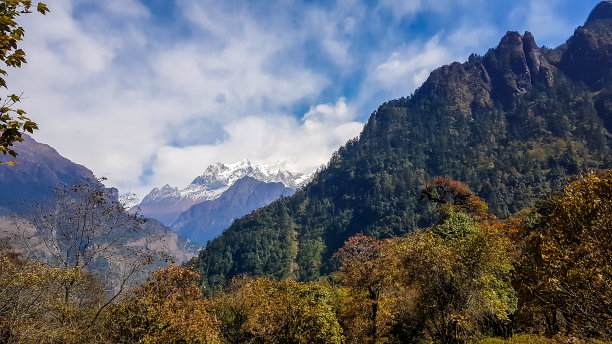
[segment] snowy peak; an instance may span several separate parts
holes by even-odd
[[[297,189],[305,179],[302,173],[283,170],[267,165],[256,165],[245,159],[236,163],[228,164],[219,163],[208,166],[203,174],[194,179],[192,183],[184,189],[180,191],[181,197],[191,199],[198,203],[205,200],[211,200],[217,198],[238,180],[244,177],[250,177],[263,182],[281,182],[287,187]]]
[[[164,199],[176,199],[180,198],[180,190],[176,187],[172,187],[166,183],[161,189],[156,187],[148,194],[143,198],[142,203],[147,203],[155,200]]]
[[[227,164],[219,163],[209,166],[202,175],[194,179],[192,184],[203,186],[209,189],[214,189],[224,187],[228,187],[238,180],[246,176],[265,182],[281,182],[287,187],[298,188],[305,177],[302,173],[283,170],[267,165],[255,165],[246,159],[232,164]]]
[[[174,221],[179,214],[194,205],[205,201],[217,199],[237,181],[245,177],[250,177],[265,183],[281,183],[286,187],[296,190],[307,180],[308,176],[298,172],[293,172],[269,165],[256,165],[245,159],[236,163],[228,164],[218,163],[208,166],[202,175],[198,176],[189,185],[182,189],[166,185],[161,188],[155,188],[147,195],[143,199],[139,206],[142,215],[155,218],[168,225]]]

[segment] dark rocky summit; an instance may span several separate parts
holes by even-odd
[[[609,82],[612,74],[612,2],[604,1],[599,4],[591,13],[588,19],[584,25],[576,29],[573,36],[569,39],[566,45],[560,48],[564,50],[560,67],[565,73],[573,79],[581,81],[592,87],[603,87],[605,82]]]

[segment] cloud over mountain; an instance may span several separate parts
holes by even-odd
[[[35,136],[39,141],[51,144],[72,160],[89,166],[98,176],[107,176],[115,187],[143,194],[153,186],[167,183],[185,185],[194,173],[217,161],[229,162],[250,157],[254,162],[279,161],[304,172],[311,171],[327,160],[333,151],[361,131],[361,124],[378,103],[390,98],[410,94],[434,66],[465,58],[467,53],[491,46],[504,29],[510,27],[522,30],[538,16],[544,20],[547,12],[554,11],[559,20],[552,32],[542,25],[533,30],[535,35],[549,40],[540,43],[554,46],[569,34],[595,3],[578,4],[569,0],[556,0],[554,9],[543,0],[522,0],[493,7],[485,1],[385,1],[373,2],[351,0],[300,2],[273,1],[265,2],[179,0],[175,2],[130,0],[125,1],[57,0],[49,4],[51,11],[47,16],[28,15],[23,17],[26,34],[24,45],[29,63],[20,70],[10,71],[9,86],[13,93],[25,92],[24,107],[42,128]],[[521,15],[523,8],[531,8],[530,16]]]

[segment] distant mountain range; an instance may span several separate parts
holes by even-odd
[[[436,69],[413,95],[384,103],[371,115],[360,136],[339,149],[328,164],[291,197],[283,198],[236,221],[202,250],[194,263],[202,274],[204,283],[210,290],[237,275],[243,274],[314,281],[334,269],[332,256],[347,239],[359,233],[378,238],[398,236],[433,223],[435,217],[432,208],[419,198],[421,188],[435,177],[442,176],[465,182],[486,201],[492,214],[505,217],[531,205],[535,199],[560,189],[567,177],[590,169],[612,169],[612,3],[606,0],[597,6],[586,21],[565,44],[553,49],[538,47],[532,33],[507,32],[496,48],[490,50],[483,56],[471,55],[465,63],[456,62]]]
[[[171,225],[181,214],[195,204],[219,198],[225,192],[237,181],[244,177],[251,177],[262,182],[271,183],[279,182],[289,188],[296,189],[307,177],[300,173],[276,169],[266,165],[254,165],[248,160],[243,160],[232,164],[219,163],[208,166],[204,173],[193,180],[191,184],[180,190],[167,184],[160,188],[155,188],[145,196],[138,206],[143,215],[157,219],[167,225]]]
[[[249,176],[239,179],[217,198],[197,203],[184,212],[172,223],[171,228],[179,234],[199,243],[203,244],[221,234],[223,230],[231,225],[232,221],[273,202],[282,197],[288,197],[295,193],[295,188],[286,186],[280,182],[264,182]]]
[[[161,188],[154,188],[134,209],[139,208],[142,215],[156,219],[168,226],[178,233],[200,243],[204,244],[218,235],[231,224],[234,219],[241,217],[280,198],[292,195],[308,176],[298,172],[293,172],[265,165],[252,164],[249,160],[244,160],[231,164],[217,163],[208,167],[203,174],[197,177],[186,187],[182,189],[166,185]]]
[[[14,159],[18,164],[14,166],[0,166],[0,239],[9,236],[16,230],[6,216],[15,215],[27,218],[29,212],[36,203],[50,202],[54,196],[54,190],[59,184],[72,185],[85,179],[96,180],[92,171],[63,157],[54,149],[48,145],[39,143],[29,136],[24,135],[24,141],[14,145],[15,149],[20,155]],[[150,219],[144,224],[145,228],[144,232],[160,239],[155,241],[147,241],[151,248],[162,252],[179,262],[185,261],[195,255],[200,246],[185,238],[181,237],[156,220]],[[110,195],[116,195],[117,191],[113,189],[108,189]]]

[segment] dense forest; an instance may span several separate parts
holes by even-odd
[[[612,339],[612,218],[612,169],[587,173],[570,180],[562,191],[539,200],[535,204],[504,220],[489,213],[486,203],[462,183],[444,178],[436,178],[422,187],[421,196],[431,206],[436,218],[433,226],[389,239],[377,239],[361,234],[349,238],[333,257],[338,267],[328,276],[313,282],[300,282],[290,279],[279,280],[263,277],[238,276],[211,297],[204,297],[199,274],[190,267],[173,265],[155,271],[146,282],[110,302],[96,271],[78,267],[51,266],[25,258],[4,245],[0,252],[0,343],[341,343],[558,343],[609,343]]]
[[[317,172],[312,181],[292,197],[283,199],[238,220],[219,237],[209,243],[194,262],[205,284],[214,288],[241,274],[312,281],[331,272],[335,268],[331,257],[346,239],[359,233],[381,239],[399,236],[433,224],[436,218],[434,209],[419,198],[420,188],[431,178],[443,176],[464,182],[486,201],[494,215],[504,218],[530,205],[537,198],[560,189],[564,178],[589,170],[612,167],[611,142],[612,94],[610,68],[612,45],[612,18],[606,11],[607,2],[595,10],[586,23],[563,45],[555,49],[538,48],[532,35],[508,32],[497,47],[483,56],[472,55],[466,63],[454,63],[435,70],[428,79],[412,96],[387,102],[372,114],[361,135],[338,150],[326,167]]]

